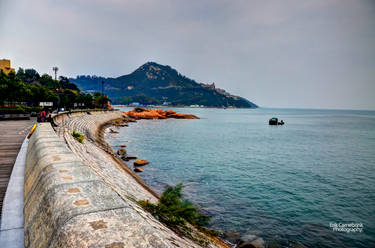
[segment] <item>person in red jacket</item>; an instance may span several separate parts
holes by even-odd
[[[41,122],[45,122],[46,118],[47,115],[45,110],[43,109],[40,113],[39,117],[40,121]]]

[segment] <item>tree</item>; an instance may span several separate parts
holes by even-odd
[[[43,86],[51,89],[55,89],[60,87],[59,82],[54,80],[51,76],[47,74],[43,74],[40,78],[39,81]]]
[[[67,77],[61,76],[59,78],[60,87],[63,89],[67,89],[74,90],[78,92],[79,92],[79,88],[73,83],[70,82],[70,81]]]
[[[91,108],[93,105],[93,98],[91,94],[79,94],[76,99],[77,103],[85,104],[83,105],[87,108]]]

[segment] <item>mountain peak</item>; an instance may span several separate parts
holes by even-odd
[[[161,70],[161,68],[166,67],[166,66],[159,64],[155,62],[146,62],[146,63],[139,67],[137,70],[139,69],[144,70]]]

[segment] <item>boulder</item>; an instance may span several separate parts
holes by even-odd
[[[121,156],[121,159],[125,161],[129,161],[126,156],[126,154],[125,154]]]
[[[252,234],[248,234],[241,237],[241,240],[238,247],[242,247],[244,248],[248,247],[253,248],[251,247],[258,248],[263,248],[265,247],[265,243],[263,239],[263,238],[260,237],[256,235]],[[244,246],[241,246],[242,245]]]
[[[121,147],[127,147],[127,145],[123,144],[121,145],[119,146]]]
[[[110,130],[110,133],[113,133],[116,134],[120,132],[113,130],[112,128],[108,129]]]
[[[129,160],[134,160],[138,158],[135,156],[127,156],[126,159]]]
[[[256,248],[256,246],[255,246],[249,242],[242,242],[236,247],[241,248]]]
[[[236,244],[240,241],[241,235],[240,233],[234,230],[230,230],[223,233],[223,238],[231,243]]]
[[[143,169],[139,167],[135,167],[134,170],[136,172],[143,172]]]
[[[117,154],[121,156],[124,155],[126,155],[126,150],[124,149],[118,149]]]
[[[265,243],[263,239],[264,238],[258,238],[250,243],[252,244],[252,245],[257,248],[263,248],[265,247]]]
[[[146,160],[137,160],[133,163],[135,167],[136,166],[142,166],[147,165],[150,163]]]

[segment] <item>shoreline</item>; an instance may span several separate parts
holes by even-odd
[[[65,117],[60,117],[60,121],[54,118],[56,126],[55,130],[58,135],[63,138],[71,150],[82,159],[83,163],[86,165],[102,178],[105,183],[106,183],[125,200],[131,202],[131,205],[136,206],[137,210],[142,216],[145,215],[152,219],[152,222],[156,222],[169,230],[168,235],[176,235],[173,239],[174,241],[169,245],[172,247],[200,247],[204,244],[202,247],[231,247],[226,242],[217,237],[203,233],[191,226],[190,231],[182,235],[177,233],[162,223],[157,220],[149,213],[142,208],[140,208],[136,202],[139,200],[149,200],[154,203],[158,201],[160,196],[152,187],[145,183],[143,179],[130,169],[114,152],[111,146],[105,140],[104,134],[106,129],[115,125],[116,122],[126,123],[132,120],[119,111],[112,111],[105,113],[103,111],[98,113],[82,111],[84,112],[70,114],[64,113]],[[75,130],[82,133],[87,139],[83,145],[76,141],[70,133]],[[159,230],[156,235],[161,236],[166,235],[164,232],[160,235]],[[169,238],[165,237],[165,242],[170,242]],[[138,233],[142,230],[133,230]],[[181,240],[177,242],[176,237]]]
[[[101,146],[106,147],[107,150],[102,149],[111,155],[111,157],[115,162],[119,164],[124,171],[133,177],[136,181],[138,183],[146,190],[158,199],[160,198],[160,194],[156,191],[150,186],[137,174],[128,167],[123,160],[121,160],[117,155],[116,157],[115,153],[112,148],[105,139],[104,135],[106,130],[109,128],[114,126],[113,123],[115,121],[120,121],[115,119],[114,120],[110,120],[100,125],[99,126],[97,132],[96,131],[97,144]],[[126,124],[129,121],[125,121]]]
[[[183,106],[162,105],[150,105],[152,106],[146,105],[132,106],[128,105],[124,105],[118,104],[120,105],[111,105],[112,107],[133,108],[183,108],[202,109],[256,109],[261,107],[257,106],[259,107],[232,107],[234,106],[226,107],[221,107],[205,106],[201,107]]]
[[[118,127],[113,123],[120,120],[113,119],[106,122],[99,126],[96,134],[98,141],[97,139],[98,144],[102,144],[106,147],[107,147],[109,151],[105,151],[111,154],[112,159],[118,163],[124,170],[125,172],[130,174],[134,179],[159,200],[160,198],[160,194],[153,188],[144,181],[139,175],[129,168],[123,160],[117,156],[113,149],[105,139],[104,135],[106,130],[112,127]],[[204,235],[208,237],[216,243],[225,248],[229,248],[232,246],[227,243],[228,241],[220,239],[221,238],[205,233]],[[128,120],[123,123],[127,123],[131,121]],[[131,122],[136,122],[136,120],[132,121]]]

